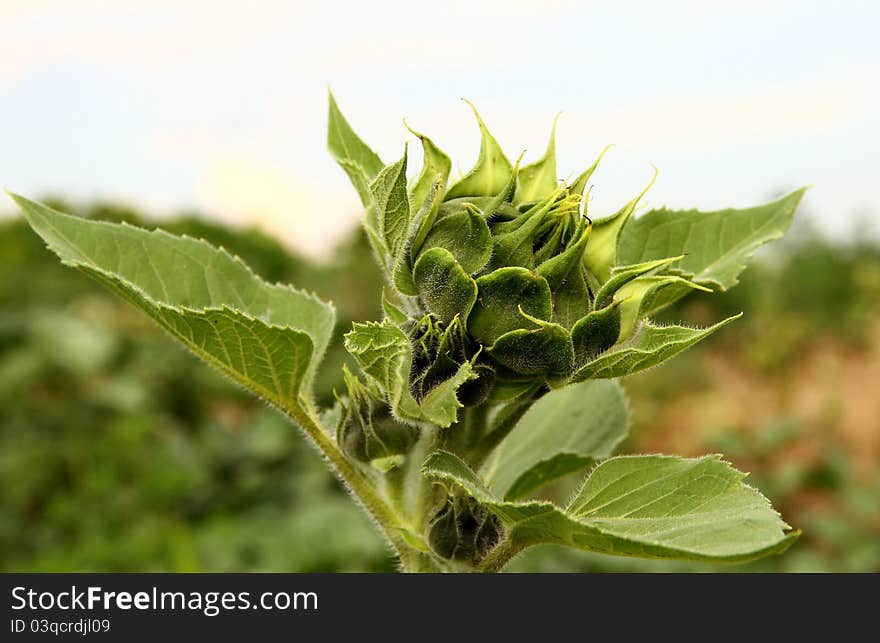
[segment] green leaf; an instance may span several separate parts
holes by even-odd
[[[730,209],[709,212],[689,211],[654,210],[629,222],[622,231],[618,247],[620,263],[635,263],[679,255],[685,255],[673,268],[693,281],[725,291],[738,283],[738,278],[754,250],[763,244],[781,237],[790,225],[795,211],[806,189],[802,188],[776,201],[756,207],[742,210]],[[664,300],[655,302],[655,310],[672,302],[688,292],[671,288],[662,293]]]
[[[429,455],[423,467],[424,476],[459,487],[493,512],[507,526],[507,538],[519,547],[548,543],[565,545],[590,551],[619,555],[686,560],[741,562],[784,551],[799,535],[788,527],[760,493],[741,482],[745,475],[714,456],[691,459],[663,456],[626,456],[607,460],[594,470],[569,508],[565,509],[544,501],[515,502],[498,500],[473,471],[455,455],[441,450]]]
[[[333,157],[346,173],[358,194],[365,211],[363,226],[373,253],[379,264],[386,270],[387,266],[386,247],[379,234],[376,210],[373,204],[373,198],[370,188],[371,181],[383,166],[381,159],[357,136],[339,111],[332,93],[329,93],[328,132],[328,148]]]
[[[428,455],[422,467],[424,476],[452,482],[480,501],[494,501],[493,494],[476,473],[464,462],[458,456],[443,450],[437,450]]]
[[[423,164],[419,176],[408,193],[412,216],[415,217],[417,212],[424,204],[429,197],[434,184],[439,183],[441,193],[445,188],[451,168],[451,159],[426,136],[414,130],[404,121],[405,126],[414,135],[420,139],[423,150]]]
[[[374,378],[387,394],[389,403],[394,413],[400,418],[408,420],[419,420],[421,415],[417,402],[409,391],[408,385],[412,359],[411,346],[405,333],[395,325],[386,321],[382,322],[353,323],[353,329],[344,336],[345,348],[356,360],[364,372]]]
[[[436,219],[439,207],[442,201],[441,183],[437,180],[431,187],[428,195],[421,207],[411,221],[407,238],[403,251],[398,255],[393,270],[393,285],[403,295],[418,296],[418,290],[413,280],[412,274],[415,258],[418,253],[425,238]]]
[[[337,162],[347,174],[352,184],[355,188],[362,204],[367,209],[366,216],[366,224],[375,230],[375,224],[374,220],[375,215],[372,205],[372,195],[370,191],[370,185],[371,179],[364,169],[359,165],[351,161],[343,159],[337,159]]]
[[[282,408],[301,409],[300,396],[309,401],[314,373],[331,337],[335,320],[334,308],[313,295],[284,285],[271,285],[261,280],[239,259],[200,240],[118,224],[91,221],[67,215],[13,194],[30,225],[65,263],[93,277],[142,310],[199,357],[254,392]]]
[[[620,326],[619,341],[623,341],[630,337],[638,321],[646,316],[658,291],[669,286],[683,287],[712,292],[706,288],[680,277],[672,275],[650,275],[636,278],[630,281],[620,288],[614,296],[614,300],[620,303]]]
[[[453,255],[446,248],[436,247],[422,253],[417,261],[413,275],[419,294],[427,309],[448,325],[457,315],[465,323],[477,297],[477,287],[473,279],[466,273]]]
[[[569,513],[583,523],[589,523],[615,538],[643,545],[646,554],[701,559],[748,560],[758,555],[779,552],[791,543],[796,534],[784,534],[790,529],[760,493],[742,482],[746,476],[716,455],[694,458],[650,455],[616,457],[601,464],[595,469],[568,508]]]
[[[519,173],[518,180],[518,185],[513,203],[518,204],[539,200],[551,194],[557,188],[557,174],[555,144],[556,130],[559,114],[554,119],[548,146],[544,155],[541,159],[522,168]]]
[[[552,312],[552,304],[549,286],[544,278],[524,268],[518,267],[507,267],[495,271],[476,280],[478,291],[477,301],[472,310],[468,320],[468,332],[482,344],[488,346],[492,345],[501,335],[514,330],[528,327],[528,323],[520,313],[520,310],[539,319],[549,320]]]
[[[616,266],[612,270],[610,278],[603,285],[596,295],[594,306],[597,310],[602,309],[611,304],[617,291],[632,280],[643,275],[655,272],[679,260],[684,256],[673,257],[631,265]]]
[[[332,93],[328,92],[328,128],[327,143],[329,151],[334,158],[343,168],[349,176],[361,197],[362,202],[366,207],[370,202],[368,186],[370,182],[384,166],[381,160],[354,132],[339,110]]]
[[[571,381],[622,377],[638,371],[653,367],[673,357],[682,351],[700,341],[734,320],[740,318],[740,314],[724,320],[708,328],[692,328],[681,326],[660,326],[644,321],[629,340],[608,350],[576,371]]]
[[[484,477],[494,495],[509,500],[516,500],[529,494],[556,478],[589,465],[597,460],[609,457],[627,433],[629,422],[626,398],[619,384],[609,381],[586,381],[548,392],[534,404],[497,448],[489,462],[484,468]]]
[[[396,325],[400,325],[404,323],[408,320],[407,314],[391,301],[388,297],[384,287],[382,289],[382,298],[381,300],[384,318]]]
[[[430,423],[446,427],[456,422],[458,409],[462,407],[455,395],[459,386],[473,377],[472,365],[467,362],[461,365],[455,375],[432,389],[419,404],[409,390],[409,385],[412,362],[412,351],[408,337],[401,329],[387,322],[354,323],[352,331],[345,335],[345,347],[356,360],[364,371],[380,384],[388,396],[388,401],[396,417],[408,423]]]
[[[421,401],[422,418],[441,427],[448,427],[456,422],[458,409],[463,407],[457,397],[457,391],[464,383],[477,377],[474,373],[472,363],[464,362],[452,377],[446,380],[431,390]]]
[[[401,249],[406,239],[410,223],[410,211],[407,193],[406,177],[407,159],[407,153],[405,148],[402,159],[382,169],[371,184],[370,189],[374,198],[378,231],[392,257],[398,257],[401,253]]]
[[[444,198],[446,201],[461,197],[496,196],[505,186],[512,170],[512,166],[497,141],[490,133],[475,107],[470,102],[466,101],[471,106],[477,119],[481,134],[481,145],[478,159],[476,165],[463,177],[449,189]]]
[[[657,173],[655,168],[653,177],[641,193],[629,202],[613,215],[594,222],[589,248],[584,257],[584,265],[603,283],[609,278],[612,267],[621,263],[637,263],[642,260],[630,261],[618,257],[618,246],[620,234],[640,201],[656,181]],[[665,257],[681,254],[680,252],[663,255]],[[658,256],[650,258],[658,259],[662,257]]]

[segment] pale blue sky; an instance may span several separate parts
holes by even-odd
[[[596,176],[591,211],[600,217],[642,188],[656,163],[661,174],[648,199],[650,205],[717,207],[751,205],[785,189],[812,183],[804,208],[834,234],[847,235],[860,214],[880,223],[877,150],[880,145],[880,4],[869,2],[588,2],[508,0],[418,3],[250,2],[244,3],[174,0],[0,0],[0,184],[32,196],[56,194],[82,199],[100,196],[126,200],[162,215],[178,208],[198,208],[232,221],[255,221],[299,248],[323,250],[357,217],[356,196],[324,149],[326,86],[332,85],[340,105],[358,131],[388,161],[400,156],[406,136],[401,117],[432,136],[466,171],[475,159],[478,134],[461,96],[473,100],[511,157],[526,149],[532,158],[542,153],[554,113],[562,111],[557,141],[562,175],[580,172],[606,143],[616,144]]]

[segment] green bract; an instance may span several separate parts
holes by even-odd
[[[610,554],[701,560],[741,561],[783,551],[797,536],[734,468],[715,456],[691,459],[655,455],[611,457],[628,430],[628,404],[617,378],[660,364],[734,320],[735,316],[705,328],[657,324],[650,316],[692,291],[725,290],[735,284],[754,248],[785,233],[804,190],[755,208],[712,212],[654,210],[635,218],[634,213],[654,179],[618,211],[595,219],[587,213],[587,187],[604,153],[570,183],[557,179],[555,121],[547,151],[534,163],[511,162],[474,109],[482,140],[476,165],[462,177],[450,178],[451,160],[431,139],[411,129],[422,147],[421,170],[412,174],[406,147],[400,159],[387,165],[355,133],[330,96],[328,148],[352,182],[364,206],[363,228],[385,277],[382,320],[356,323],[343,341],[361,373],[346,371],[335,409],[316,409],[311,387],[334,324],[334,308],[305,291],[264,282],[236,258],[199,240],[75,218],[15,195],[32,227],[65,264],[81,269],[139,307],[198,356],[285,412],[304,430],[375,521],[408,571],[496,571],[529,545],[555,543]],[[541,495],[547,483],[572,474],[584,476],[570,503],[554,503]]]

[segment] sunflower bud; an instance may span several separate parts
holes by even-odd
[[[389,406],[378,389],[372,384],[362,382],[343,365],[343,371],[348,393],[347,398],[341,399],[342,412],[337,429],[337,440],[344,453],[355,460],[370,464],[380,470],[386,471],[399,465],[418,437],[417,429],[400,423],[392,417]]]
[[[459,386],[459,403],[476,405],[486,399],[510,399],[526,391],[563,385],[586,363],[632,336],[663,288],[697,287],[679,276],[658,274],[681,257],[624,266],[618,265],[617,248],[620,234],[653,181],[613,215],[592,221],[586,212],[587,186],[606,148],[589,168],[569,183],[557,180],[554,125],[546,153],[536,161],[521,168],[521,157],[512,164],[474,109],[482,138],[477,164],[457,181],[450,181],[451,160],[427,137],[411,130],[420,140],[424,151],[421,175],[407,180],[407,156],[375,173],[365,221],[368,236],[408,319],[398,325],[409,328],[414,354],[409,386],[417,401],[440,382],[449,379],[465,361],[471,361],[475,377]]]
[[[487,398],[495,382],[495,370],[480,353],[481,349],[468,335],[458,316],[454,317],[448,325],[430,315],[426,315],[417,323],[410,324],[409,332],[413,349],[412,365],[410,371],[410,392],[417,401],[421,401],[434,387],[455,375],[463,364],[470,363],[475,376],[461,385],[457,396],[462,405],[471,406],[481,403]]]
[[[500,522],[473,498],[465,496],[455,496],[449,498],[429,523],[428,534],[428,542],[432,550],[442,558],[467,562],[474,564],[482,560],[501,538],[502,530]]]

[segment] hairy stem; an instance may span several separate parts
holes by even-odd
[[[486,573],[492,573],[501,571],[508,562],[522,551],[522,545],[516,544],[512,539],[508,538],[492,550],[476,567],[476,571]]]
[[[460,421],[444,429],[438,429],[440,440],[437,446],[465,458],[473,444],[486,434],[487,420],[490,408],[489,404],[485,403],[480,405],[464,408]]]
[[[428,513],[434,505],[434,482],[424,477],[421,472],[422,464],[429,453],[436,449],[439,442],[438,431],[425,431],[425,435],[408,457],[412,458],[409,482],[414,488],[412,492],[415,498],[412,512],[414,528],[418,530],[418,534],[423,534],[430,517]]]
[[[386,500],[392,509],[401,518],[409,522],[410,514],[406,496],[407,488],[407,471],[408,467],[404,464],[385,472],[381,479],[382,489]]]
[[[463,437],[465,450],[469,450],[473,445],[485,435],[486,431],[489,409],[489,404],[485,403],[466,409],[464,433]]]
[[[344,456],[328,433],[314,417],[300,408],[284,407],[284,412],[297,423],[327,459],[335,473],[352,495],[365,510],[403,563],[405,558],[415,551],[406,542],[399,532],[402,525],[401,519],[380,495],[373,482]]]
[[[482,466],[486,459],[498,445],[510,432],[521,418],[532,405],[537,398],[535,395],[527,395],[524,399],[511,402],[499,412],[489,432],[482,436],[470,452],[468,460],[475,470]]]
[[[404,573],[440,573],[448,571],[439,565],[435,558],[428,554],[420,552],[411,548],[400,557],[401,569]]]

